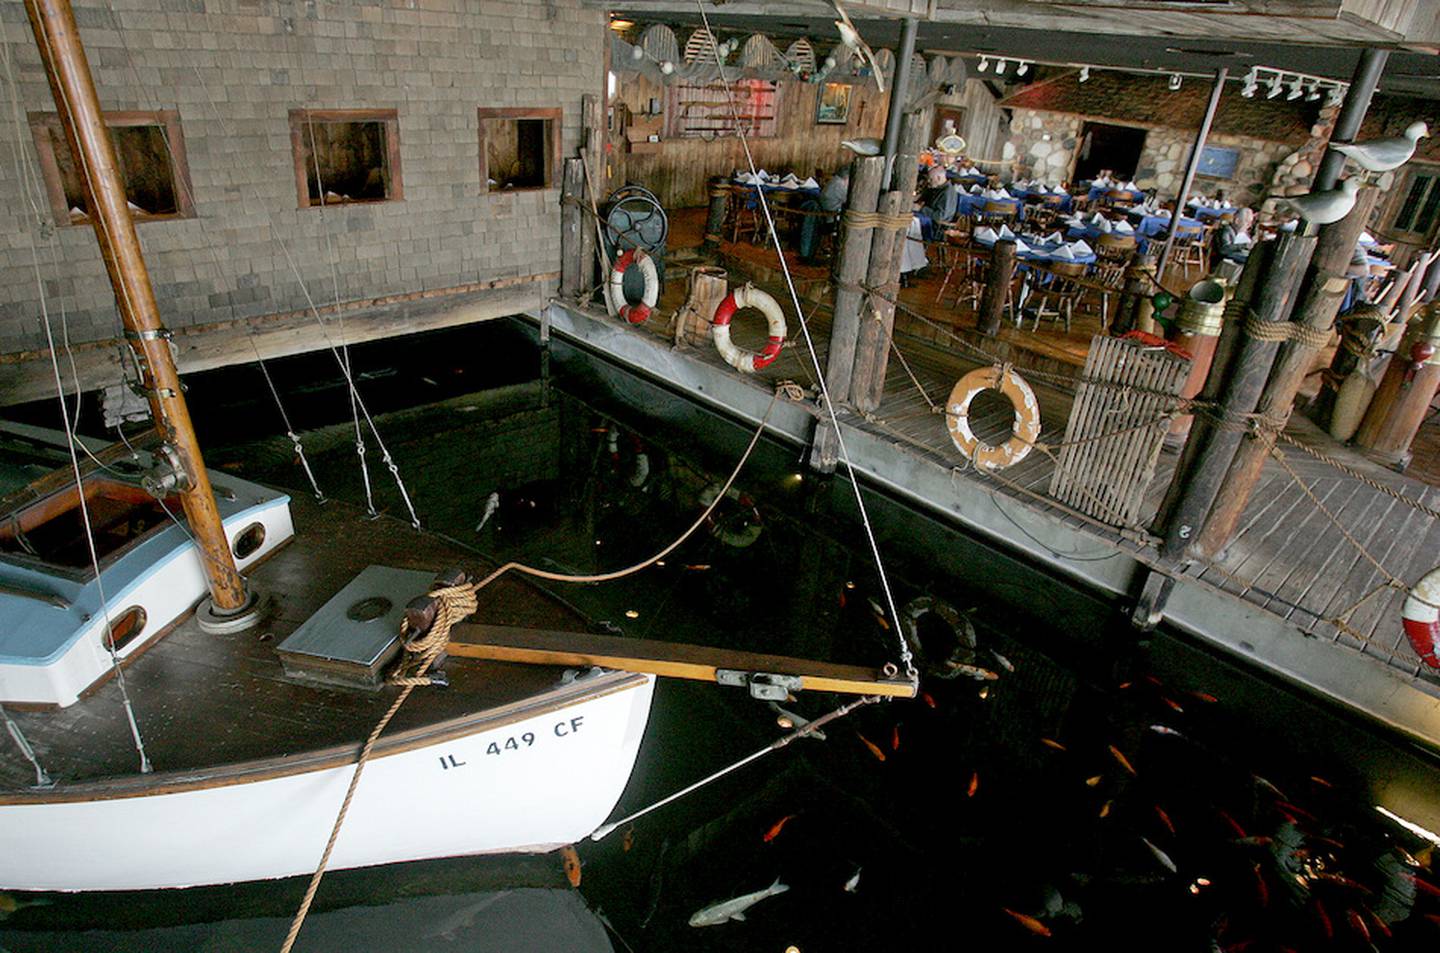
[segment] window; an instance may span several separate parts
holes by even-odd
[[[768,138],[777,136],[778,87],[775,82],[759,80],[741,80],[728,87],[720,83],[677,83],[667,87],[666,137],[711,139],[736,135],[737,116],[747,137]]]
[[[480,175],[486,191],[512,191],[550,188],[554,182],[555,171],[559,164],[559,129],[562,111],[558,108],[483,108],[478,108]]]
[[[193,199],[178,112],[173,111],[105,112],[104,119],[109,131],[132,216],[136,222],[194,217]],[[52,212],[58,225],[81,225],[90,223],[90,209],[84,193],[82,177],[57,113],[30,113],[29,119]]]
[[[1440,208],[1440,175],[1428,175],[1412,173],[1408,191],[1395,219],[1393,228],[1397,231],[1424,235],[1428,235],[1436,221],[1437,212]]]
[[[323,205],[390,201],[403,199],[400,164],[397,110],[316,110],[292,109],[289,114],[299,207],[305,208]]]

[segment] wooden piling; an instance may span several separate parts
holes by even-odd
[[[702,243],[699,249],[704,253],[709,254],[716,251],[722,239],[722,232],[731,193],[725,178],[717,176],[712,178],[709,183],[709,205]]]
[[[583,224],[581,206],[584,190],[584,176],[580,158],[568,158],[564,160],[561,195],[561,275],[559,293],[562,298],[573,300],[579,296],[584,289],[582,275],[584,258],[581,243]]]
[[[846,401],[850,392],[860,320],[860,309],[865,296],[862,285],[865,281],[874,233],[872,228],[858,226],[842,217],[842,222],[836,281],[834,312],[826,371],[826,385],[833,401]],[[885,162],[882,157],[856,157],[852,163],[846,213],[873,213],[876,208]]]
[[[1291,413],[1295,397],[1315,362],[1315,356],[1329,338],[1348,282],[1345,272],[1368,215],[1363,212],[1375,198],[1371,195],[1366,203],[1356,202],[1361,214],[1353,212],[1344,219],[1320,228],[1307,285],[1293,314],[1292,324],[1306,331],[1281,343],[1275,363],[1254,410],[1268,422],[1261,429],[1248,431],[1243,436],[1224,483],[1226,493],[1216,503],[1197,542],[1196,549],[1207,556],[1221,550],[1232,537],[1244,509],[1261,476],[1264,464],[1274,444],[1276,428],[1282,428]]]
[[[1009,239],[996,241],[992,249],[985,287],[979,305],[977,317],[977,330],[982,334],[993,337],[999,333],[1008,289],[1013,277],[1016,255],[1016,243]]]
[[[1389,365],[1355,437],[1355,443],[1371,458],[1388,466],[1403,470],[1411,460],[1410,444],[1429,410],[1440,383],[1440,306],[1432,304],[1423,314],[1412,321]]]
[[[589,179],[588,187],[594,202],[586,201],[585,208],[595,208],[605,198],[601,192],[608,178],[605,157],[602,149],[601,116],[598,99],[594,94],[582,95],[582,115],[583,141],[581,156],[583,163],[593,163],[588,170]],[[581,292],[596,284],[597,240],[597,228],[584,227],[585,212],[583,208],[581,212],[582,225],[580,232]]]
[[[1148,304],[1152,289],[1156,283],[1154,255],[1137,253],[1127,268],[1123,288],[1119,296],[1114,317],[1110,325],[1110,332],[1118,336],[1137,329],[1144,320],[1148,320],[1151,314]]]
[[[1182,481],[1180,498],[1164,530],[1160,556],[1168,562],[1179,562],[1191,554],[1197,537],[1216,501],[1247,425],[1247,415],[1253,412],[1269,375],[1280,342],[1242,329],[1240,345],[1227,373],[1216,414],[1220,418],[1190,470],[1177,472],[1176,479]],[[1258,291],[1255,306],[1245,323],[1255,320],[1259,327],[1285,321],[1316,244],[1316,237],[1290,233],[1278,239],[1274,259]]]
[[[858,326],[849,398],[852,405],[863,411],[873,410],[875,406],[867,406],[873,386],[877,348],[889,346],[886,316],[893,325],[894,301],[899,291],[899,253],[905,233],[890,226],[881,226],[873,229],[870,257],[865,276],[865,285],[874,291],[866,295]],[[888,191],[880,197],[876,212],[882,219],[892,219],[902,214],[907,206],[906,197],[898,191]]]

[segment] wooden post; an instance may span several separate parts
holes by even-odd
[[[723,229],[731,191],[725,178],[717,176],[710,180],[709,204],[701,251],[708,254],[716,251],[723,238]]]
[[[1135,255],[1126,271],[1125,282],[1117,303],[1114,317],[1110,325],[1110,333],[1119,336],[1138,328],[1143,318],[1148,320],[1150,312],[1148,304],[1152,289],[1156,283],[1154,256],[1148,253]]]
[[[1215,343],[1211,365],[1198,396],[1199,400],[1208,406],[1214,406],[1220,398],[1229,366],[1237,351],[1245,316],[1269,267],[1276,244],[1268,241],[1254,245],[1239,278],[1234,293],[1224,308],[1221,332]],[[1200,456],[1215,428],[1214,422],[1208,415],[1194,414],[1190,430],[1172,479],[1153,524],[1157,532],[1169,523],[1186,485],[1181,475],[1193,471]]]
[[[169,332],[164,328],[128,205],[109,130],[106,125],[69,0],[26,0],[25,5],[72,155],[76,159],[92,223],[130,345],[141,369],[143,385],[160,438],[172,449],[179,471],[176,489],[198,550],[216,614],[235,615],[248,607],[245,582],[237,571],[170,351]]]
[[[1410,444],[1428,412],[1440,383],[1440,305],[1432,304],[1421,317],[1414,319],[1391,361],[1355,438],[1355,443],[1373,459],[1402,471],[1410,461]]]
[[[1168,562],[1178,562],[1187,557],[1216,500],[1245,429],[1245,416],[1254,411],[1274,360],[1279,341],[1266,340],[1242,331],[1240,347],[1226,375],[1218,412],[1221,423],[1210,434],[1191,472],[1177,472],[1176,479],[1184,481],[1180,498],[1164,530],[1160,556]],[[1253,318],[1262,324],[1274,324],[1285,320],[1315,246],[1316,237],[1289,233],[1278,240],[1275,258],[1257,295]]]
[[[1217,71],[1205,111],[1188,159],[1179,193],[1176,198],[1167,234],[1156,267],[1157,280],[1162,280],[1174,243],[1178,226],[1199,164],[1227,77],[1227,69],[1223,67]]]
[[[865,278],[866,287],[874,290],[866,295],[858,327],[849,400],[859,410],[874,410],[865,406],[871,391],[876,349],[889,343],[888,334],[881,334],[887,314],[893,323],[894,300],[899,293],[898,259],[904,232],[888,226],[880,226],[873,229],[870,257]],[[881,196],[876,213],[887,220],[901,215],[907,206],[906,196],[897,191],[888,191]]]
[[[559,291],[561,297],[571,300],[577,299],[584,289],[582,276],[585,259],[582,251],[583,214],[581,208],[584,190],[584,174],[579,157],[564,159],[561,195],[561,275]]]
[[[826,387],[834,402],[847,401],[850,392],[860,321],[860,309],[865,297],[862,285],[865,281],[875,230],[868,227],[859,227],[842,217],[840,251],[838,257],[834,312],[826,370]],[[853,161],[846,206],[846,213],[873,213],[876,208],[885,161],[882,157],[858,157]]]
[[[683,344],[706,345],[710,340],[710,329],[715,311],[728,294],[727,272],[722,268],[701,266],[691,270],[689,293],[686,301],[676,316],[674,335],[674,343],[678,346]]]
[[[1012,281],[1016,257],[1016,245],[1013,240],[1004,239],[996,241],[992,249],[986,283],[977,311],[977,330],[982,334],[993,337],[997,335],[1000,329],[1008,289]]]
[[[1340,222],[1323,228],[1320,233],[1323,239],[1327,234],[1335,234],[1336,238],[1323,241],[1317,248],[1317,260],[1323,255],[1324,261],[1316,261],[1316,268],[1325,268],[1330,274],[1346,274],[1355,244],[1369,219],[1379,198],[1379,190],[1368,186],[1358,193],[1355,207],[1350,214]],[[1355,368],[1355,356],[1340,347],[1331,360],[1329,371],[1322,375],[1320,390],[1306,411],[1323,427],[1330,427],[1338,389],[1344,380]],[[1332,244],[1339,236],[1330,230],[1343,225],[1347,233],[1353,229],[1354,242],[1342,251]]]
[[[588,178],[587,188],[592,197],[585,205],[593,211],[604,198],[602,191],[607,180],[606,173],[607,162],[601,143],[601,117],[598,98],[592,94],[582,95],[582,119],[583,141],[580,156],[585,166],[582,170]],[[584,227],[585,214],[581,211],[582,226],[580,232],[581,292],[596,284],[597,238],[598,220],[595,228]],[[609,46],[608,39],[605,46],[608,52]]]
[[[1257,483],[1275,439],[1272,426],[1282,427],[1291,412],[1296,395],[1313,365],[1321,345],[1293,338],[1281,343],[1276,361],[1254,410],[1272,422],[1265,428],[1245,432],[1225,482],[1225,495],[1217,501],[1196,545],[1199,552],[1209,555],[1219,551],[1230,539]],[[1367,217],[1366,212],[1374,196],[1370,194],[1348,217],[1320,228],[1312,263],[1312,273],[1293,316],[1293,324],[1329,338],[1348,280],[1344,274]]]
[[[876,243],[884,241],[890,244],[888,260],[883,262],[885,295],[872,297],[872,311],[875,321],[861,321],[852,386],[852,399],[856,408],[872,413],[882,401],[894,324],[895,300],[899,292],[899,278],[908,226],[903,228],[883,229],[872,245],[872,267],[877,266]],[[898,153],[892,175],[893,191],[887,195],[899,197],[893,215],[904,218],[911,212],[918,175],[919,153],[924,147],[928,129],[924,112],[907,114],[903,119]],[[890,207],[890,203],[882,199],[881,206]],[[882,287],[872,280],[871,287]]]

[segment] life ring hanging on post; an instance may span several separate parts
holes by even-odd
[[[977,369],[963,376],[955,385],[945,405],[947,427],[956,448],[979,469],[998,470],[1011,466],[1026,458],[1040,434],[1041,428],[1039,408],[1034,392],[1023,378],[1011,368],[998,365]],[[1011,438],[999,446],[991,446],[981,441],[972,430],[968,417],[970,406],[975,397],[984,390],[997,390],[1012,402],[1015,412]]]
[[[708,529],[711,535],[726,545],[736,548],[745,548],[757,541],[763,531],[763,524],[758,510],[752,498],[732,486],[725,494],[726,499],[738,504],[739,510],[724,514],[717,510],[707,519]],[[719,495],[721,484],[713,483],[704,488],[699,496],[701,504],[708,507]],[[744,521],[742,528],[734,528],[733,523],[743,513]]]
[[[605,287],[605,299],[610,315],[621,317],[633,324],[642,324],[647,320],[658,300],[659,288],[658,274],[653,258],[642,249],[632,248],[623,252],[615,262]],[[629,304],[624,291],[624,278],[627,271],[633,265],[640,268],[644,286],[641,303]]]
[[[768,367],[780,355],[787,333],[786,324],[781,306],[771,295],[748,284],[732,290],[716,309],[712,322],[712,338],[720,355],[729,364],[745,374]],[[730,335],[730,324],[736,311],[746,307],[756,308],[765,316],[768,327],[768,342],[762,351],[756,352],[742,349],[732,343]]]
[[[1440,658],[1436,655],[1440,647],[1440,567],[1421,578],[1412,589],[1402,608],[1402,618],[1406,636],[1423,663],[1430,668],[1440,669]]]
[[[975,664],[978,643],[974,627],[970,620],[945,601],[928,595],[914,598],[900,610],[900,624],[901,630],[918,664],[930,675],[944,679],[953,679]],[[950,650],[944,658],[931,658],[920,638],[920,619],[928,614],[932,615],[950,629]]]

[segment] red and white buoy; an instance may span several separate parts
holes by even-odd
[[[611,315],[621,317],[633,324],[642,324],[647,320],[658,300],[659,288],[658,273],[653,259],[642,249],[635,248],[624,251],[615,262],[605,287],[605,296],[607,307]],[[640,268],[644,284],[641,302],[634,304],[629,303],[624,291],[624,277],[631,265]]]
[[[1402,608],[1402,616],[1405,633],[1416,653],[1424,664],[1431,668],[1440,669],[1440,658],[1436,655],[1440,646],[1440,567],[1420,579],[1412,589]]]
[[[717,308],[712,321],[712,338],[719,353],[726,362],[742,372],[748,373],[768,367],[779,355],[786,339],[787,330],[783,312],[778,302],[766,292],[747,284],[730,292]],[[755,308],[765,316],[768,328],[768,342],[760,352],[740,348],[731,341],[730,325],[736,311],[747,307]]]

